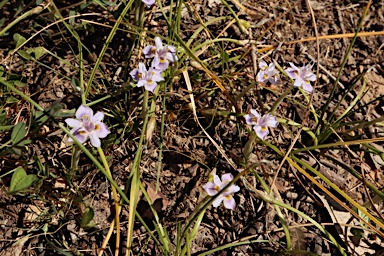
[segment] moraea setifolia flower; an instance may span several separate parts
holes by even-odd
[[[132,76],[133,80],[138,82],[136,86],[140,87],[144,86],[146,90],[150,91],[153,93],[155,89],[157,86],[157,82],[165,80],[164,79],[161,75],[161,71],[157,70],[152,67],[147,70],[144,63],[140,62],[139,67],[131,71],[130,74]]]
[[[258,137],[264,140],[265,138],[269,133],[268,127],[272,127],[273,128],[277,127],[278,123],[278,122],[275,117],[269,114],[266,114],[262,116],[255,110],[251,108],[250,112],[252,113],[244,116],[245,119],[247,124],[255,126],[253,128],[256,133]]]
[[[154,58],[152,62],[152,67],[158,70],[163,71],[168,68],[169,64],[169,62],[174,62],[178,60],[176,53],[176,48],[173,46],[168,45],[164,45],[159,37],[155,37],[155,46],[150,45],[145,47],[143,50],[143,52],[146,58]]]
[[[224,202],[224,206],[228,209],[234,210],[236,206],[236,203],[232,195],[240,190],[240,188],[236,185],[232,185],[228,187],[225,191],[222,191],[225,186],[233,180],[233,176],[230,173],[222,175],[221,180],[218,175],[214,174],[213,177],[213,181],[211,181],[204,185],[203,187],[209,196],[214,196],[220,192],[220,195],[214,200],[212,204],[214,207],[218,207],[221,203],[222,202]]]
[[[312,68],[310,64],[306,65],[302,66],[304,67],[299,68],[292,63],[289,63],[291,67],[286,69],[285,71],[286,71],[289,77],[295,80],[294,85],[296,87],[302,87],[306,92],[311,93],[313,92],[313,88],[310,82],[316,80],[316,75],[311,71],[311,67]]]
[[[108,128],[102,121],[104,117],[104,113],[98,111],[94,116],[93,111],[89,106],[81,105],[75,113],[76,119],[70,118],[65,119],[65,122],[72,128],[70,132],[83,144],[89,136],[92,146],[96,147],[100,147],[101,143],[100,138],[105,138],[110,132]],[[67,141],[74,142],[70,137]]]
[[[270,63],[269,65],[264,61],[260,61],[259,64],[260,70],[257,75],[257,81],[264,83],[265,83],[268,81],[273,84],[277,85],[279,81],[278,72],[275,67],[275,65],[274,63]]]

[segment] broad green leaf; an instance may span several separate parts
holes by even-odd
[[[4,73],[4,67],[2,66],[0,66],[0,77],[2,77]],[[1,26],[0,25],[0,27],[1,27]]]
[[[25,42],[27,40],[24,37],[17,33],[16,32],[13,36],[13,40],[14,40],[16,44],[16,48],[17,48]]]
[[[12,176],[11,182],[9,190],[6,194],[13,194],[18,192],[30,186],[37,180],[37,176],[32,174],[28,175],[22,167],[17,167],[14,171],[14,172]]]
[[[92,220],[94,216],[94,212],[92,208],[90,207],[86,207],[86,208],[83,213],[81,220],[81,224],[80,222],[81,227],[87,227],[90,223]]]
[[[23,58],[27,60],[30,60],[32,58],[30,54],[27,52],[23,50],[20,50],[16,52]]]
[[[25,129],[26,125],[24,122],[18,122],[20,123],[16,124],[12,132],[11,137],[12,144],[16,144],[22,140],[25,137],[26,131]]]
[[[36,60],[37,60],[42,57],[42,56],[46,54],[46,51],[44,47],[38,46],[40,47],[36,47],[34,50]]]

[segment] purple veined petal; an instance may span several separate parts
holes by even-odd
[[[170,45],[166,46],[168,47],[168,51],[173,54],[175,54],[173,55],[177,57],[176,58],[178,57],[175,55],[177,50],[176,51],[176,47]]]
[[[259,63],[259,66],[261,70],[266,70],[268,67],[267,63],[263,60],[262,59]]]
[[[315,81],[316,79],[316,75],[312,73],[313,74],[308,74],[305,78],[304,80]]]
[[[143,3],[147,5],[148,8],[152,6],[155,2],[155,0],[142,0]]]
[[[214,208],[215,206],[215,208],[219,206],[223,200],[224,199],[222,195],[219,195],[213,202],[212,204]]]
[[[297,77],[294,83],[294,87],[301,87],[303,85],[304,81],[299,77]]]
[[[271,62],[268,67],[268,72],[275,72],[275,64],[272,62]]]
[[[101,146],[101,142],[96,132],[93,132],[89,133],[89,135],[90,141],[92,145],[92,146],[96,147],[100,147]]]
[[[220,187],[221,183],[222,183],[218,175],[216,173],[213,177],[213,183],[218,186]]]
[[[91,118],[93,115],[93,110],[89,107],[85,105],[82,104],[78,109],[79,110],[77,110],[75,115],[77,119],[81,120],[85,116],[89,118]]]
[[[311,84],[306,82],[303,82],[302,89],[303,87],[304,91],[309,92],[307,93],[311,93],[313,92],[313,88]]]
[[[252,115],[253,115],[258,119],[256,120],[260,120],[261,119],[261,115],[256,111],[258,110],[252,109],[250,111]]]
[[[175,53],[169,52],[167,52],[166,55],[166,59],[167,59],[172,62],[174,62],[178,60],[178,59]]]
[[[84,143],[86,140],[88,136],[88,134],[87,133],[83,134],[80,134],[80,130],[82,129],[74,128],[70,130],[70,133],[74,135],[77,140],[79,140],[80,143]],[[69,137],[68,142],[73,142],[72,138],[70,138]]]
[[[93,118],[91,120],[96,123],[96,122],[100,122],[102,121],[104,117],[104,113],[99,111],[93,116]]]
[[[139,73],[143,73],[147,72],[147,69],[144,63],[143,62],[139,62],[138,66],[140,67],[138,67]]]
[[[260,82],[265,83],[265,82],[268,78],[266,80],[265,75],[266,74],[265,71],[259,71],[257,75],[257,81]]]
[[[237,192],[240,191],[240,187],[236,185],[232,185],[230,188],[230,191],[228,191],[232,194]]]
[[[229,195],[223,198],[225,208],[232,210],[234,210],[236,206],[236,203],[234,199],[231,195]]]
[[[161,38],[159,37],[155,37],[155,43],[157,50],[158,51],[162,49],[163,48],[163,44]]]
[[[246,114],[244,117],[246,121],[247,124],[251,125],[255,125],[258,123],[252,119],[255,117],[255,116],[251,114]]]
[[[145,80],[139,80],[137,84],[137,88],[138,87],[146,86],[147,85],[147,81]]]
[[[81,126],[81,122],[79,120],[71,118],[67,118],[66,120],[65,118],[65,122],[66,122],[68,126],[76,128],[80,128]]]
[[[153,93],[157,86],[157,83],[156,82],[152,80],[150,84],[147,80],[147,83],[144,85],[146,90],[151,91]]]
[[[266,119],[265,120],[263,123],[263,126],[273,127],[277,127],[277,126],[279,122],[275,119],[277,118],[269,114],[266,114],[266,115],[262,117]]]
[[[166,70],[169,66],[169,61],[165,58],[159,58],[159,63],[156,67],[157,70],[161,70],[162,71]]]
[[[232,174],[228,173],[224,174],[223,174],[221,178],[221,179],[223,183],[226,182],[226,184],[232,181],[233,179],[233,178]]]
[[[140,73],[138,68],[133,69],[130,73],[129,73],[134,81],[138,81],[139,79],[139,73]]]
[[[151,58],[155,56],[156,51],[156,47],[151,45],[149,45],[145,47],[144,48],[142,51],[145,56],[145,58]]]
[[[279,78],[277,74],[274,75],[269,77],[269,79],[268,79],[271,84],[277,85],[279,82]]]
[[[215,184],[213,182],[209,182],[203,186],[203,188],[207,193],[209,196],[213,196],[217,194],[218,193],[215,189]]]
[[[162,71],[160,71],[155,69],[151,71],[152,76],[152,80],[158,82],[160,81],[164,81],[164,79],[161,74]]]
[[[107,126],[107,125],[101,122],[97,122],[96,124],[95,122],[95,131],[98,137],[101,138],[105,138],[109,133],[110,135],[110,131]]]
[[[267,127],[257,126],[259,125],[255,126],[254,127],[254,131],[255,131],[257,136],[261,139],[264,140],[265,138],[269,133],[269,131]]]
[[[155,56],[151,63],[151,67],[154,69],[158,68],[157,67],[160,63],[160,58],[157,56]]]

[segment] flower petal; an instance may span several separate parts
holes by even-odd
[[[96,122],[100,122],[102,121],[104,117],[104,113],[99,111],[92,117],[91,121],[92,120],[96,125]]]
[[[223,200],[224,199],[222,195],[220,195],[213,201],[212,205],[215,207],[218,207],[221,203]]]
[[[203,188],[207,193],[209,196],[213,196],[217,194],[218,192],[213,188],[215,188],[215,184],[213,182],[209,182],[203,186]]]
[[[79,120],[71,118],[67,118],[66,120],[65,118],[65,122],[66,122],[68,126],[76,128],[80,128],[82,124],[83,123],[79,121]]]
[[[256,111],[258,110],[252,109],[250,111],[252,115],[254,115],[258,120],[261,119],[261,115]]]
[[[88,134],[90,135],[89,136],[92,146],[96,147],[100,147],[101,146],[101,142],[99,138],[96,133],[97,132],[92,132]]]
[[[313,92],[313,88],[311,84],[309,83],[304,82],[302,87],[304,90],[305,91],[309,93],[312,93]]]
[[[224,205],[227,209],[234,210],[236,206],[236,203],[233,197],[229,195],[230,196],[224,197]]]
[[[253,120],[253,119],[255,116],[251,114],[246,114],[244,117],[246,121],[247,124],[251,125],[255,125],[258,123]]]
[[[161,38],[159,37],[155,37],[155,43],[157,50],[161,50],[162,47],[163,49],[163,44]]]
[[[145,58],[150,58],[155,56],[154,52],[153,54],[153,50],[154,48],[156,51],[156,47],[151,45],[149,45],[145,47],[144,48],[142,51],[145,56]]]
[[[224,174],[223,174],[221,178],[221,179],[223,183],[226,182],[226,184],[232,181],[233,179],[233,178],[232,174],[228,173]]]
[[[85,105],[82,104],[78,109],[79,110],[77,110],[75,115],[77,119],[81,120],[83,116],[88,116],[90,119],[93,115],[93,110],[89,107]]]
[[[264,140],[267,135],[269,134],[269,130],[267,129],[262,129],[262,127],[260,126],[254,126],[254,131],[255,131],[257,136],[261,139]]]
[[[107,125],[101,122],[95,123],[95,125],[99,127],[97,128],[100,128],[95,130],[98,137],[101,138],[105,138],[109,133],[110,135],[110,131],[107,126]]]
[[[151,91],[153,93],[157,86],[157,83],[156,82],[152,80],[152,82],[150,85],[148,82],[144,85],[146,90]]]

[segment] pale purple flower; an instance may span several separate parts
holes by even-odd
[[[250,110],[251,114],[244,115],[247,124],[255,126],[253,128],[256,133],[258,137],[264,140],[265,138],[269,133],[268,127],[277,127],[278,123],[278,122],[275,117],[269,114],[268,114],[261,116],[256,110],[252,109]]]
[[[139,67],[131,71],[130,74],[132,76],[133,80],[138,82],[136,86],[140,87],[144,86],[146,90],[150,91],[153,93],[155,89],[157,86],[157,82],[165,80],[164,79],[161,75],[161,71],[157,70],[152,67],[147,70],[144,63],[140,62]]]
[[[274,63],[270,63],[269,66],[268,66],[266,62],[262,60],[259,63],[260,70],[257,75],[257,81],[264,83],[265,83],[268,81],[273,84],[278,84],[279,79],[278,75],[278,71],[276,70],[275,65]]]
[[[306,92],[311,93],[313,92],[313,88],[310,82],[316,80],[316,76],[311,70],[312,66],[309,64],[299,68],[292,63],[290,61],[289,65],[290,64],[291,68],[288,68],[284,71],[286,71],[289,77],[295,80],[294,85],[296,87],[302,87]]]
[[[219,193],[221,194],[214,200],[212,204],[214,207],[218,207],[221,203],[222,201],[224,202],[224,206],[228,209],[234,210],[236,205],[236,203],[232,195],[240,190],[239,186],[233,185],[229,186],[225,191],[221,191],[225,186],[233,180],[233,176],[231,174],[227,173],[228,174],[222,174],[221,181],[218,175],[214,174],[213,179],[212,183],[211,181],[204,185],[203,187],[209,196],[214,196]]]
[[[81,105],[75,113],[76,119],[70,118],[65,119],[65,122],[72,128],[70,132],[83,144],[89,136],[92,146],[96,147],[100,147],[101,143],[100,138],[105,138],[110,132],[108,128],[102,121],[104,117],[104,113],[98,112],[93,116],[93,111],[89,106]],[[74,142],[70,137],[67,141]]]
[[[147,7],[149,8],[154,4],[156,0],[142,0],[143,3],[146,4]]]
[[[174,62],[178,60],[176,53],[176,48],[173,46],[168,45],[164,45],[159,37],[155,37],[155,46],[150,45],[145,47],[143,50],[143,52],[146,58],[150,58],[154,57],[153,62],[152,60],[152,65],[155,69],[163,71],[168,68],[169,64],[169,61]]]

